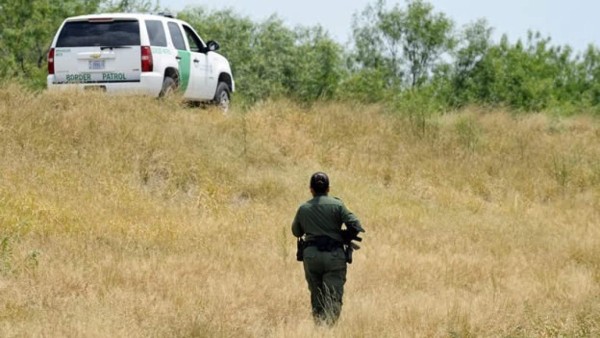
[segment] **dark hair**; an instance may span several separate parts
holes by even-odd
[[[326,193],[329,187],[329,179],[327,175],[325,173],[321,172],[316,172],[311,176],[310,183],[310,188],[311,188],[318,194],[322,194]]]

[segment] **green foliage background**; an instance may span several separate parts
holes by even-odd
[[[403,4],[388,5],[384,0],[375,0],[361,12],[355,14],[352,26],[353,42],[346,47],[331,38],[326,30],[319,26],[291,28],[275,15],[258,22],[231,9],[209,10],[202,7],[188,7],[176,16],[191,23],[204,39],[219,41],[222,53],[230,60],[237,86],[236,102],[248,106],[260,101],[284,97],[308,104],[321,100],[352,100],[371,103],[384,103],[395,111],[423,117],[472,105],[509,108],[516,112],[541,111],[562,115],[581,113],[600,114],[600,50],[592,44],[583,52],[575,53],[571,47],[553,45],[551,38],[531,31],[525,41],[511,42],[506,34],[497,42],[492,40],[493,28],[483,19],[459,29],[451,19],[424,0],[408,0]],[[61,22],[68,16],[99,12],[123,11],[156,12],[161,11],[160,3],[147,0],[67,0],[60,2],[45,0],[0,0],[0,79],[4,82],[18,82],[27,87],[39,90],[45,88],[46,54],[52,39]]]

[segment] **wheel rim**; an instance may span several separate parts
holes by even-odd
[[[225,112],[227,112],[229,108],[230,102],[229,96],[227,92],[225,91],[224,91],[220,94],[219,101],[219,107]]]

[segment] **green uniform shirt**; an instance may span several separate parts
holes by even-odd
[[[317,195],[300,206],[292,224],[292,232],[296,237],[300,237],[306,234],[306,240],[310,241],[316,236],[327,236],[333,239],[341,242],[342,238],[340,233],[342,224],[350,225],[355,224],[360,226],[360,222],[353,213],[349,211],[341,200],[325,195]]]

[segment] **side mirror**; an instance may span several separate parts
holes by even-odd
[[[216,41],[210,40],[209,42],[208,40],[207,46],[209,51],[216,51],[220,49],[220,45]]]

